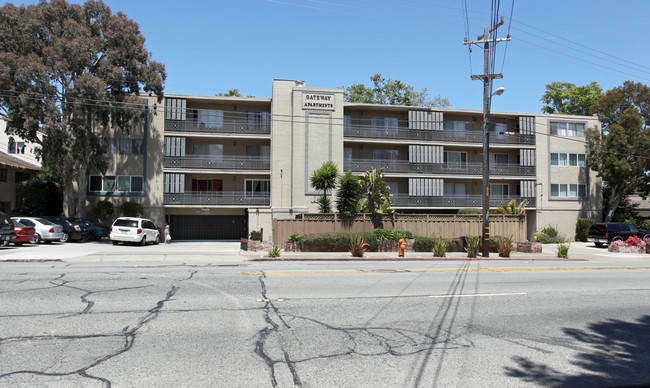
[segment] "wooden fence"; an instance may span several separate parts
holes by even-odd
[[[482,215],[430,215],[424,214],[422,215],[397,215],[393,218],[382,218],[381,223],[383,228],[410,231],[413,235],[434,237],[453,238],[470,235],[481,235],[482,225]],[[359,215],[352,217],[342,217],[336,214],[303,214],[302,219],[274,219],[273,224],[273,244],[283,244],[291,233],[306,234],[332,232],[367,232],[375,229],[375,225],[368,215]],[[510,237],[515,241],[527,241],[527,219],[525,215],[518,216],[508,215],[490,215],[490,231],[492,236],[501,235]]]

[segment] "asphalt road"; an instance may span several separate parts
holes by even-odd
[[[486,262],[482,261],[422,262],[244,262],[235,254],[212,262],[90,262],[0,263],[0,386],[159,387],[432,387],[611,386],[650,383],[650,260],[642,258],[576,262]]]

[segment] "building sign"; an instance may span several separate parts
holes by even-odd
[[[201,214],[210,214],[210,209],[208,208],[202,208],[200,211]]]
[[[302,102],[302,110],[328,110],[335,111],[335,98],[334,94],[316,93],[303,93]]]

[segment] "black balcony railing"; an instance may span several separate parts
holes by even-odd
[[[467,130],[463,131],[455,130],[444,130],[440,131],[432,130],[419,130],[396,127],[376,127],[360,125],[346,125],[344,129],[344,137],[351,138],[363,138],[392,140],[425,141],[437,141],[471,143],[482,143],[483,139],[483,132],[479,130]],[[509,132],[499,133],[495,132],[490,134],[490,142],[498,144],[512,144],[535,145],[535,135],[523,135]]]
[[[241,191],[224,191],[222,192],[196,192],[174,193],[164,193],[164,205],[188,205],[211,206],[270,206],[270,194],[252,194]]]
[[[405,161],[370,159],[352,159],[344,162],[344,170],[351,170],[355,172],[360,172],[369,171],[373,168],[380,169],[388,173],[412,173],[435,174],[464,175],[481,175],[483,170],[482,163],[452,163],[454,162],[429,164],[423,163],[413,163]],[[533,166],[522,166],[515,164],[495,164],[490,164],[490,174],[494,175],[513,176],[535,176],[537,169]]]
[[[266,122],[254,122],[244,119],[225,119],[221,122],[217,123],[202,123],[192,120],[165,120],[165,131],[197,132],[210,133],[248,134],[270,134],[271,128],[270,121]]]
[[[411,196],[407,194],[394,194],[391,197],[393,207],[397,208],[428,207],[445,207],[456,208],[475,207],[479,208],[482,207],[482,195],[447,195],[440,197]],[[490,207],[495,208],[514,199],[519,205],[522,201],[527,200],[526,208],[536,208],[536,198],[524,198],[516,196],[490,196]]]
[[[225,156],[217,157],[213,156],[193,155],[186,155],[184,156],[165,156],[163,164],[165,168],[200,169],[244,170],[270,170],[270,157]]]

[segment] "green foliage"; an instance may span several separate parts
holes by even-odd
[[[261,231],[253,230],[252,229],[249,236],[250,240],[259,241],[260,241],[262,237],[261,235]]]
[[[650,220],[641,220],[636,222],[636,224],[639,229],[647,231],[650,231]]]
[[[414,87],[403,83],[399,80],[386,79],[379,74],[375,74],[369,78],[373,82],[373,86],[366,86],[362,84],[354,84],[345,88],[344,95],[345,101],[350,102],[378,104],[438,107],[447,107],[451,106],[449,100],[438,95],[431,100],[428,96],[428,92],[426,88],[419,91],[415,91]]]
[[[435,240],[433,247],[433,253],[434,257],[446,257],[447,248],[448,246],[448,242],[443,238],[440,237],[436,239]]]
[[[19,210],[20,214],[37,216],[48,215],[53,215],[57,216],[62,214],[62,197],[58,185],[49,180],[44,180],[37,178],[33,178],[21,183],[18,187],[17,194],[19,201],[22,205]]]
[[[114,206],[109,200],[105,200],[103,201],[99,201],[94,204],[92,210],[95,215],[100,221],[103,224],[107,224],[109,220],[111,220],[115,211]]]
[[[142,91],[154,94],[162,102],[164,81],[166,77],[164,65],[151,60],[151,55],[146,49],[138,24],[122,14],[112,14],[110,8],[101,1],[88,1],[82,4],[70,4],[66,1],[40,1],[36,5],[17,7],[9,3],[0,8],[0,45],[2,56],[0,63],[0,90],[4,91],[0,96],[0,110],[6,123],[6,133],[42,145],[40,157],[44,163],[62,178],[67,216],[74,217],[84,213],[88,170],[104,172],[108,166],[105,149],[100,140],[108,135],[103,131],[114,128],[126,133],[142,123],[145,107],[138,94]]]
[[[281,255],[281,249],[278,245],[274,245],[269,251],[267,254],[267,257],[274,258],[280,257]]]
[[[120,215],[127,217],[138,217],[142,216],[144,210],[142,204],[135,202],[128,201],[121,204],[120,207]]]
[[[374,229],[372,233],[378,241],[396,241],[400,239],[409,239],[413,238],[412,233],[408,231],[398,230]]]
[[[491,245],[492,245],[496,248],[498,252],[500,257],[504,257],[509,258],[514,244],[514,243],[511,237],[501,236],[494,236],[490,241]]]
[[[526,212],[525,208],[528,204],[528,200],[524,200],[519,204],[517,204],[517,201],[513,199],[507,203],[502,204],[493,211],[497,214],[520,215],[522,215]]]
[[[562,243],[566,241],[565,238],[558,236],[559,233],[556,227],[552,226],[547,227],[542,229],[534,234],[534,240],[543,244],[547,244]]]
[[[365,199],[363,211],[375,215],[392,213],[391,204],[391,197],[389,191],[390,187],[385,183],[384,174],[382,169],[378,170],[374,168],[370,171],[367,171],[362,178],[361,182]]]
[[[349,247],[350,253],[355,257],[363,257],[365,252],[367,252],[369,245],[361,235],[358,234],[350,238]]]
[[[648,128],[650,117],[650,87],[642,84],[626,81],[623,86],[617,87],[610,90],[592,106],[602,123],[602,130],[598,128],[591,128],[587,130],[586,137],[587,143],[586,148],[589,167],[601,177],[605,185],[611,189],[608,206],[611,212],[615,214],[621,201],[630,193],[637,190],[641,190],[643,194],[647,194],[650,187],[650,175],[646,173],[648,169],[647,153],[650,148],[650,132]],[[608,211],[605,222],[612,219]]]
[[[570,245],[563,242],[557,245],[556,250],[556,257],[561,258],[568,259],[569,246]]]
[[[575,239],[576,241],[587,242],[587,236],[589,228],[597,221],[595,219],[585,218],[581,218],[577,220],[576,226]]]
[[[478,255],[479,250],[481,243],[481,237],[479,236],[466,236],[465,241],[466,245],[465,249],[467,253],[467,257],[470,258],[476,258]]]
[[[358,202],[363,198],[364,190],[359,177],[353,174],[351,170],[349,170],[338,178],[338,190],[336,194],[337,204],[336,204],[338,213],[350,215],[351,214],[357,213]]]
[[[575,84],[563,82],[555,82],[546,85],[546,91],[540,100],[545,104],[542,108],[542,112],[552,114],[586,115],[587,116],[592,114],[591,106],[603,96],[602,88],[595,82],[582,86],[576,86]]]
[[[300,241],[302,236],[300,234],[296,233],[293,233],[288,236],[288,241],[295,243],[299,242]]]
[[[322,163],[321,167],[313,171],[310,180],[311,185],[315,190],[323,191],[323,195],[318,201],[321,214],[322,213],[331,213],[331,203],[327,195],[328,192],[336,187],[337,179],[339,174],[337,165],[330,161]]]
[[[482,215],[482,209],[478,208],[462,208],[458,210],[457,214],[471,214]]]
[[[215,96],[237,97],[244,97],[239,90],[240,89],[235,88],[233,89],[229,89],[228,92],[224,93],[216,93]],[[248,98],[253,98],[256,96],[249,95],[245,97]]]
[[[436,240],[434,238],[425,236],[416,236],[418,235],[414,236],[414,240],[413,249],[417,251],[432,251],[433,248]]]
[[[333,232],[301,235],[300,242],[301,246],[306,247],[313,247],[311,246],[338,248],[349,246],[349,243],[352,238],[359,236],[368,244],[368,248],[372,250],[377,250],[381,241],[395,241],[401,238],[408,239],[414,237],[409,231],[376,229],[371,232],[354,233],[346,232]]]

